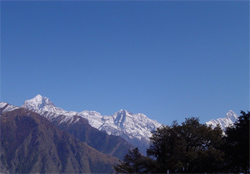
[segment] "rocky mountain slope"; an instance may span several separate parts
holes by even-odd
[[[37,113],[45,117],[46,118],[59,128],[68,132],[73,136],[84,142],[101,152],[112,155],[120,159],[122,159],[128,152],[128,150],[134,147],[125,140],[119,136],[108,135],[108,134],[93,127],[89,123],[86,119],[82,117],[79,113],[71,111],[65,111],[62,109],[57,107],[46,97],[42,97],[41,95],[37,95],[37,96],[30,100],[25,101],[22,107],[28,109]]]
[[[133,148],[134,147],[127,142],[127,141],[122,138],[118,136],[110,135],[103,131],[99,131],[98,129],[94,128],[89,124],[87,120],[77,115],[73,116],[73,121],[67,120],[69,121],[62,122],[60,117],[64,117],[63,115],[58,117],[52,121],[56,126],[62,130],[64,130],[71,134],[74,137],[78,139],[101,152],[114,156],[122,160],[123,160],[124,156],[128,153],[128,150]]]
[[[1,173],[103,173],[103,172],[107,173],[112,171],[112,164],[117,163],[118,159],[110,155],[104,154],[98,151],[77,139],[73,137],[68,133],[59,129],[49,121],[40,115],[26,109],[13,106],[6,103],[0,103],[0,112],[1,134],[0,138],[1,140],[0,162],[1,166]]]
[[[30,110],[40,114],[47,118],[48,120],[52,121],[56,119],[60,116],[60,121],[58,121],[58,125],[67,122],[73,124],[77,123],[81,119],[79,118],[84,118],[88,120],[89,124],[93,127],[99,130],[104,131],[110,135],[114,135],[122,137],[135,147],[139,147],[140,151],[145,154],[146,150],[148,147],[150,141],[149,138],[151,135],[151,131],[155,130],[162,125],[154,120],[149,119],[148,117],[143,114],[139,113],[137,114],[133,114],[125,110],[121,110],[112,115],[108,116],[103,116],[99,113],[95,111],[83,111],[79,113],[72,111],[66,111],[60,108],[55,106],[47,97],[43,97],[40,95],[38,95],[32,99],[25,101],[22,107]],[[74,115],[81,116],[75,119]]]

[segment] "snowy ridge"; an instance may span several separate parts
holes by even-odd
[[[0,102],[0,114],[4,113],[5,112],[12,111],[19,108],[19,107],[12,105],[9,104],[5,102]]]
[[[45,117],[49,120],[51,121],[53,119],[59,116],[64,116],[64,119],[60,121],[62,122],[73,121],[73,116],[78,114],[77,113],[77,112],[70,111],[70,112],[64,110],[60,108],[55,106],[47,97],[42,97],[39,93],[37,96],[32,99],[28,100],[27,99],[21,107],[28,109],[37,113]]]
[[[32,99],[25,101],[22,107],[33,111],[38,113],[46,118],[51,121],[59,116],[64,118],[59,122],[68,122],[72,123],[74,115],[80,116],[88,120],[90,125],[95,128],[99,130],[105,131],[109,134],[120,136],[127,140],[129,142],[133,144],[135,139],[139,141],[144,141],[144,143],[149,144],[149,138],[151,135],[151,131],[155,130],[162,125],[154,120],[149,119],[148,117],[141,113],[136,114],[132,114],[131,112],[125,110],[121,110],[112,115],[108,116],[103,116],[99,113],[95,111],[83,111],[79,113],[72,111],[66,111],[62,109],[57,107],[46,97],[42,97],[41,95],[38,95]],[[77,120],[73,121],[76,122]]]
[[[100,130],[104,130],[105,131],[109,134],[120,136],[124,135],[123,134],[127,135],[130,139],[134,139],[135,138],[139,140],[146,139],[144,140],[149,141],[149,137],[151,136],[151,131],[161,126],[161,124],[154,120],[152,120],[145,116],[144,114],[140,113],[136,114],[132,114],[131,112],[125,110],[121,110],[110,116],[101,116],[99,113],[95,115],[96,114],[90,115],[82,115],[82,113],[80,113],[81,116],[85,118],[89,121],[90,125]]]
[[[22,106],[24,108],[26,108],[33,111],[40,112],[50,112],[58,113],[62,113],[66,112],[62,109],[55,106],[49,99],[50,98],[44,97],[42,97],[39,93],[37,96],[32,99],[28,100],[26,100]]]
[[[207,125],[211,125],[213,127],[211,128],[215,128],[218,124],[220,126],[223,131],[225,131],[227,127],[228,127],[234,124],[234,122],[238,120],[238,116],[231,110],[225,115],[227,116],[223,118],[219,118],[215,120],[216,119],[209,120],[211,121],[206,122]]]

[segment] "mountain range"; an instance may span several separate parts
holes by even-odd
[[[223,118],[213,119],[205,123],[208,125],[211,125],[213,129],[214,128],[218,125],[220,126],[223,131],[225,131],[227,127],[231,126],[235,123],[234,122],[238,120],[238,115],[236,114],[231,110],[225,115],[227,116]]]
[[[84,111],[80,112],[66,111],[61,108],[57,107],[46,97],[38,95],[31,99],[25,101],[21,108],[0,101],[0,110],[1,132],[0,171],[4,173],[32,173],[36,172],[41,173],[95,173],[112,172],[112,165],[118,162],[118,159],[123,159],[124,155],[128,153],[128,150],[133,148],[138,147],[142,153],[146,154],[146,149],[149,148],[151,132],[162,126],[162,124],[150,119],[142,113],[134,114],[126,110],[121,110],[109,116],[103,116],[99,113],[95,111]],[[214,127],[218,125],[224,130],[238,119],[238,116],[231,110],[227,113],[225,118],[214,119],[205,123]]]
[[[49,99],[39,94],[32,99],[25,101],[22,107],[30,110],[40,114],[47,118],[48,120],[53,121],[60,116],[60,123],[58,120],[58,124],[66,122],[73,124],[78,122],[80,118],[85,118],[91,126],[101,131],[105,131],[108,135],[114,135],[122,137],[135,147],[139,147],[142,152],[147,148],[150,142],[151,131],[158,129],[162,125],[155,120],[150,119],[145,115],[141,113],[134,114],[126,110],[121,110],[109,116],[102,116],[99,112],[93,111],[89,111],[85,110],[81,112],[70,111],[66,111],[61,108],[55,106]],[[223,130],[227,127],[233,124],[238,118],[237,113],[236,115],[231,109],[224,118],[213,119],[205,123],[208,125],[210,125],[214,128],[218,124]],[[75,115],[79,116],[75,120],[73,119]]]
[[[155,130],[162,125],[155,120],[150,119],[142,113],[134,114],[130,112],[125,110],[121,110],[117,112],[110,116],[103,116],[99,113],[95,111],[81,111],[83,112],[66,111],[61,108],[57,107],[46,97],[40,96],[42,95],[38,95],[31,99],[25,101],[22,107],[28,109],[37,113],[43,116],[49,120],[53,122],[57,119],[57,125],[68,122],[66,123],[74,124],[78,123],[81,118],[85,118],[91,126],[101,131],[103,131],[110,135],[118,136],[123,138],[134,147],[138,147],[142,153],[146,154],[146,149],[148,148],[150,141],[149,137],[151,136],[151,132]],[[74,116],[78,116],[77,118]]]

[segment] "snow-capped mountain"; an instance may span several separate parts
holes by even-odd
[[[121,110],[112,115],[108,116],[103,116],[99,113],[95,111],[83,111],[79,113],[72,111],[66,111],[60,108],[55,106],[47,97],[43,97],[40,95],[38,95],[32,99],[25,101],[22,107],[38,113],[50,120],[56,119],[58,116],[63,117],[61,123],[68,121],[77,122],[73,118],[74,115],[80,116],[88,120],[90,125],[98,130],[105,131],[109,134],[123,137],[125,139],[130,143],[136,147],[139,147],[142,152],[144,153],[150,142],[149,138],[151,135],[151,131],[155,130],[162,125],[154,120],[149,119],[148,117],[141,113],[136,114],[132,114],[131,112],[125,110]]]
[[[33,113],[37,117],[53,116],[49,121],[55,126],[60,129],[66,131],[74,137],[92,147],[100,152],[111,155],[120,159],[123,159],[124,155],[127,154],[128,150],[134,147],[124,139],[118,136],[109,135],[105,132],[104,132],[92,127],[85,118],[83,118],[80,116],[71,114],[73,116],[70,116],[69,112],[63,112],[63,110],[54,106],[52,102],[47,99],[49,98],[42,98],[39,96],[30,102],[24,103],[31,108],[34,106],[44,106],[44,113],[42,107],[38,112],[43,114],[37,114],[33,111],[29,110],[25,108],[18,107],[4,102],[0,102],[0,118],[5,114],[11,114],[17,115],[21,113],[32,117]],[[54,111],[60,110],[60,114],[54,114],[51,112],[49,112],[48,108]],[[68,114],[67,116],[59,115],[63,113]],[[34,101],[37,103],[32,103]],[[51,115],[47,114],[51,113]],[[52,106],[51,109],[50,105]]]
[[[101,131],[105,131],[108,135],[114,135],[122,137],[135,147],[139,147],[140,151],[145,154],[147,148],[148,148],[150,141],[151,132],[163,125],[154,120],[149,119],[147,116],[141,113],[134,114],[126,110],[121,110],[109,116],[104,116],[99,113],[95,111],[81,111],[83,112],[66,111],[61,108],[57,107],[46,97],[40,96],[42,95],[38,95],[32,99],[25,101],[22,107],[28,109],[37,113],[43,116],[52,122],[55,121],[59,124],[66,123],[71,124],[78,123],[81,117],[87,119],[91,126]],[[238,116],[231,110],[227,113],[225,118],[213,119],[205,123],[208,125],[210,125],[214,128],[219,124],[225,132],[225,128],[231,125],[238,119]],[[4,112],[11,111],[19,108],[0,101],[0,114]]]
[[[231,110],[225,115],[227,116],[223,118],[219,118],[215,120],[216,119],[209,120],[211,121],[206,122],[207,125],[211,125],[212,127],[213,128],[214,128],[219,124],[223,131],[225,131],[226,128],[234,124],[234,122],[238,120],[238,116]]]
[[[161,126],[161,124],[154,120],[149,119],[148,117],[141,113],[136,114],[132,114],[131,112],[125,110],[121,110],[110,116],[101,116],[100,113],[94,112],[84,111],[80,113],[81,116],[87,119],[92,126],[99,129],[99,130],[103,130],[110,134],[122,136],[120,135],[124,134],[128,135],[131,139],[135,138],[140,140],[144,138],[148,140],[151,135],[151,131]]]
[[[28,109],[37,113],[45,117],[49,120],[51,121],[57,117],[63,115],[64,117],[62,118],[65,118],[61,120],[62,122],[69,121],[69,120],[73,121],[73,116],[78,114],[77,112],[69,111],[69,112],[64,110],[60,108],[55,106],[49,99],[49,98],[41,96],[39,93],[38,95],[33,98],[34,99],[26,100],[22,106],[24,108]]]
[[[12,105],[9,104],[4,102],[0,102],[0,115],[5,112],[12,111],[19,108],[19,107]]]

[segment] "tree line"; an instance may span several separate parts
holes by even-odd
[[[232,126],[227,128],[224,135],[219,125],[213,129],[212,127],[200,123],[198,118],[193,117],[184,119],[186,121],[178,125],[177,121],[174,121],[171,126],[163,126],[152,132],[151,143],[150,147],[147,150],[147,156],[142,155],[137,148],[130,150],[129,153],[124,156],[124,160],[114,166],[115,172],[118,173],[250,173],[249,164],[249,136],[250,112],[246,113],[242,110],[238,120]]]

